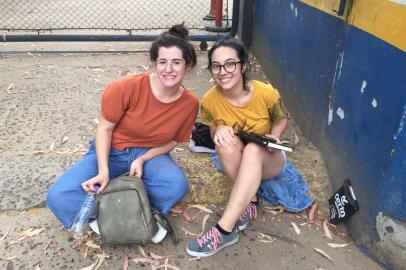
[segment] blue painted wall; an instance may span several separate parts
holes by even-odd
[[[252,49],[272,83],[281,92],[287,106],[304,133],[322,151],[334,189],[340,186],[345,178],[351,179],[361,208],[348,223],[350,232],[354,239],[364,243],[377,240],[375,225],[377,213],[381,212],[401,221],[406,221],[406,53],[366,32],[349,25],[345,21],[306,5],[296,0],[255,0]],[[336,112],[339,107],[345,113],[342,120]],[[331,111],[332,118],[329,124],[329,111]]]

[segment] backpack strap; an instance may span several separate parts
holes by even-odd
[[[156,210],[152,210],[153,215],[155,219],[161,226],[167,230],[170,235],[173,242],[176,246],[179,242],[179,239],[178,234],[175,228],[165,215]]]

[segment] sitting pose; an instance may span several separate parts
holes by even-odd
[[[252,142],[245,145],[235,134],[233,127],[245,128],[259,135],[263,135],[274,139],[278,142],[287,125],[287,115],[283,108],[281,98],[278,92],[269,84],[254,80],[247,80],[245,76],[248,66],[248,54],[243,44],[236,39],[227,37],[217,41],[208,52],[209,70],[217,85],[210,89],[203,97],[201,107],[201,122],[210,126],[211,135],[215,144],[215,149],[225,173],[234,185],[224,213],[216,225],[211,228],[199,238],[190,242],[186,249],[187,253],[192,256],[209,256],[224,248],[237,242],[240,231],[246,228],[249,221],[256,217],[258,200],[256,193],[262,181],[269,181],[280,174],[285,165],[285,154],[279,150],[268,149]]]
[[[187,73],[196,65],[196,55],[193,47],[186,39],[189,31],[182,25],[175,25],[168,31],[161,34],[159,38],[152,43],[150,50],[150,59],[153,64],[153,72],[139,74],[122,78],[111,83],[103,93],[101,105],[101,111],[95,139],[83,159],[67,171],[50,187],[47,197],[47,203],[49,207],[66,228],[71,227],[74,219],[80,209],[87,192],[96,192],[96,186],[100,186],[96,193],[102,193],[109,181],[129,171],[131,176],[135,174],[142,178],[152,207],[165,214],[188,192],[188,182],[182,170],[171,157],[169,153],[179,142],[188,142],[198,113],[198,99],[196,95],[182,85],[182,81]]]

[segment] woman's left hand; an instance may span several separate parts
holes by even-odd
[[[143,169],[144,159],[141,157],[140,157],[136,159],[131,163],[129,175],[131,176],[136,175],[141,178],[142,177]]]

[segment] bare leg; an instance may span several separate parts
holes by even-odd
[[[218,223],[224,229],[231,232],[237,220],[255,195],[260,185],[261,179],[268,179],[277,176],[283,168],[284,164],[284,159],[283,154],[279,151],[270,152],[270,151],[260,146],[250,142],[243,150],[241,162],[233,188],[223,216]]]
[[[239,167],[241,162],[243,149],[244,147],[243,143],[238,139],[236,138],[237,142],[234,146],[230,147],[222,147],[216,146],[216,152],[218,155],[225,173],[230,180],[234,183],[236,179]]]

